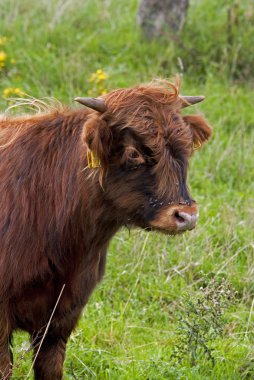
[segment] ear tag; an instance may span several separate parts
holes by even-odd
[[[88,167],[91,168],[96,168],[101,167],[101,164],[99,159],[95,153],[96,152],[94,152],[90,150],[88,150],[87,153],[87,157]]]
[[[202,144],[201,143],[200,141],[198,144],[193,144],[193,150],[196,150],[200,148]]]

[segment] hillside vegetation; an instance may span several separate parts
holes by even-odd
[[[69,341],[65,366],[65,379],[135,380],[192,379],[254,379],[254,162],[254,99],[254,4],[246,0],[239,1],[239,6],[232,0],[191,0],[186,24],[180,34],[172,40],[167,35],[159,41],[144,41],[136,24],[137,0],[40,0],[1,0],[0,15],[0,113],[12,104],[9,98],[27,95],[37,97],[53,97],[64,103],[73,105],[74,96],[97,95],[114,88],[130,86],[157,77],[170,78],[179,73],[183,79],[181,93],[188,95],[206,95],[206,100],[192,111],[204,113],[214,128],[213,139],[201,150],[196,152],[190,164],[189,180],[192,196],[200,203],[200,220],[195,230],[174,238],[138,230],[119,232],[110,245],[105,278],[93,294],[74,333]],[[25,379],[31,365],[31,354],[26,352],[28,336],[18,332],[14,338],[14,356],[18,365],[14,370],[14,379]]]

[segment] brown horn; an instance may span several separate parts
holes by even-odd
[[[74,99],[74,100],[86,106],[102,113],[106,111],[106,106],[103,100],[98,98],[90,98],[86,97],[82,98],[83,97],[78,97]]]
[[[183,100],[182,104],[182,108],[189,107],[187,106],[193,105],[197,103],[201,102],[206,98],[203,96],[181,96],[179,97]]]

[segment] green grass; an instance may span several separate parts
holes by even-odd
[[[190,164],[189,179],[192,195],[200,203],[200,219],[196,230],[173,238],[138,230],[119,232],[110,245],[105,278],[93,294],[68,345],[65,372],[65,379],[147,379],[151,380],[164,379],[250,379],[254,377],[254,318],[251,307],[254,296],[253,278],[254,274],[254,157],[253,69],[254,49],[250,36],[254,34],[254,27],[245,20],[253,18],[254,10],[247,0],[241,2],[239,13],[239,25],[232,24],[230,39],[227,34],[227,6],[232,8],[233,1],[192,0],[187,22],[182,32],[183,47],[166,36],[163,41],[148,42],[143,39],[135,22],[137,0],[108,0],[67,1],[2,0],[0,11],[0,34],[8,38],[7,44],[0,49],[5,51],[8,57],[16,60],[15,64],[7,63],[7,70],[0,71],[0,95],[5,88],[18,87],[30,95],[38,97],[53,96],[66,103],[71,103],[75,96],[87,94],[93,88],[88,77],[100,67],[108,73],[107,89],[131,85],[157,77],[169,77],[180,71],[178,56],[182,60],[184,68],[182,94],[206,94],[206,101],[195,109],[204,113],[214,127],[213,139],[203,150],[196,152]],[[186,293],[195,298],[203,274],[217,276],[223,275],[238,291],[236,304],[227,311],[226,317],[228,322],[223,336],[213,341],[216,363],[213,368],[205,356],[200,355],[194,368],[187,360],[182,366],[172,365],[171,355],[177,336],[177,315],[181,310],[181,298]],[[24,354],[22,343],[28,339],[26,334],[17,333],[14,342],[15,357],[20,362],[14,373],[14,379],[24,379],[31,365],[30,354]],[[0,101],[1,111],[7,107],[8,103],[3,97]]]

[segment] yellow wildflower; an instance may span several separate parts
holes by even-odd
[[[24,94],[24,93],[20,88],[16,88],[8,87],[10,88],[5,88],[3,92],[3,97],[7,98],[13,96],[23,96]]]
[[[2,46],[6,44],[7,40],[8,39],[4,36],[0,36],[0,46]]]
[[[4,51],[0,51],[0,61],[5,61],[7,57],[6,53]]]
[[[89,82],[93,82],[98,83],[105,81],[107,78],[108,80],[108,74],[104,71],[102,69],[98,69],[96,72],[91,74],[89,80]]]
[[[92,85],[92,89],[89,90],[88,95],[91,93],[92,94],[103,95],[107,94],[108,91],[107,86],[108,88],[107,84],[106,80],[107,80],[109,76],[106,72],[101,69],[97,69],[94,73],[91,74],[88,80]]]
[[[5,67],[6,62],[7,58],[7,54],[3,51],[0,51],[0,70]]]
[[[14,91],[15,94],[19,96],[23,96],[24,94],[24,92],[19,88],[15,88]]]
[[[4,63],[5,62],[7,58],[7,54],[3,51],[0,51],[0,62]]]
[[[98,75],[98,79],[99,81],[103,81],[107,79],[108,76],[107,75],[105,72],[103,72]]]
[[[0,70],[5,66],[6,58],[7,60],[7,55],[4,51],[0,51]]]

